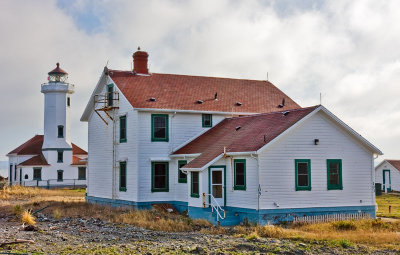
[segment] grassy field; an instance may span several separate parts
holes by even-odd
[[[395,218],[400,219],[400,195],[399,195],[383,194],[385,195],[378,196],[376,197],[376,201],[378,205],[378,209],[377,216],[380,217]],[[391,213],[389,213],[389,206],[391,206]]]
[[[98,218],[108,222],[129,224],[153,230],[169,232],[180,232],[199,231],[205,234],[223,234],[244,237],[250,240],[261,238],[275,238],[301,241],[310,243],[316,241],[326,241],[333,244],[338,244],[344,247],[349,247],[360,244],[365,245],[373,249],[380,248],[400,249],[400,220],[389,221],[377,219],[373,220],[345,221],[315,224],[290,225],[286,226],[238,226],[230,228],[216,227],[204,220],[193,220],[184,215],[167,213],[160,210],[146,210],[138,211],[127,208],[115,208],[84,203],[84,190],[49,190],[34,188],[12,187],[0,189],[0,214],[15,215],[16,219],[27,210],[34,212],[44,208],[41,212],[56,219],[64,217],[91,218]],[[400,196],[388,195],[383,195],[377,198],[379,209],[378,216],[385,217],[398,217],[400,213]],[[392,207],[392,213],[388,216],[387,208],[390,203]]]

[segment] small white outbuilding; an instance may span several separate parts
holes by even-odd
[[[375,167],[375,182],[381,184],[382,191],[386,192],[385,193],[389,192],[394,191],[400,192],[400,160],[383,160],[380,164]]]

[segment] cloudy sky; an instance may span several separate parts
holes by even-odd
[[[253,1],[204,0],[194,1],[161,1],[55,0],[42,1],[0,0],[0,72],[2,93],[0,93],[0,160],[6,160],[7,153],[34,135],[43,133],[43,96],[40,92],[40,85],[46,81],[48,72],[54,68],[56,62],[60,62],[62,68],[69,72],[69,80],[76,86],[72,101],[72,140],[79,145],[87,149],[87,123],[81,123],[79,119],[104,66],[108,63],[109,68],[127,70],[131,68],[132,54],[139,46],[149,53],[150,71],[157,72],[241,78],[266,80],[268,72],[269,80],[304,107],[318,104],[322,92],[322,104],[383,151],[385,158],[400,158],[400,18],[400,1],[353,0],[311,1],[307,0]]]

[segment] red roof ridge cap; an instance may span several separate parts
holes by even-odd
[[[244,118],[260,116],[264,116],[269,115],[282,113],[287,112],[294,112],[299,111],[306,110],[314,108],[315,109],[319,107],[321,105],[317,105],[308,107],[292,109],[278,111],[274,112],[263,113],[248,115],[235,117],[231,117],[225,118],[229,120],[234,119]]]

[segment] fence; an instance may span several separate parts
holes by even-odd
[[[299,217],[294,217],[293,223],[315,223],[328,222],[346,220],[348,220],[369,219],[370,215],[366,213],[362,212],[362,213],[339,214],[320,215],[316,215]]]
[[[40,187],[49,189],[58,188],[74,188],[72,189],[79,188],[86,188],[86,180],[78,179],[66,179],[60,180],[54,179],[51,179],[47,180],[40,180],[20,181],[16,181],[11,184],[14,185],[19,185],[29,187]]]

